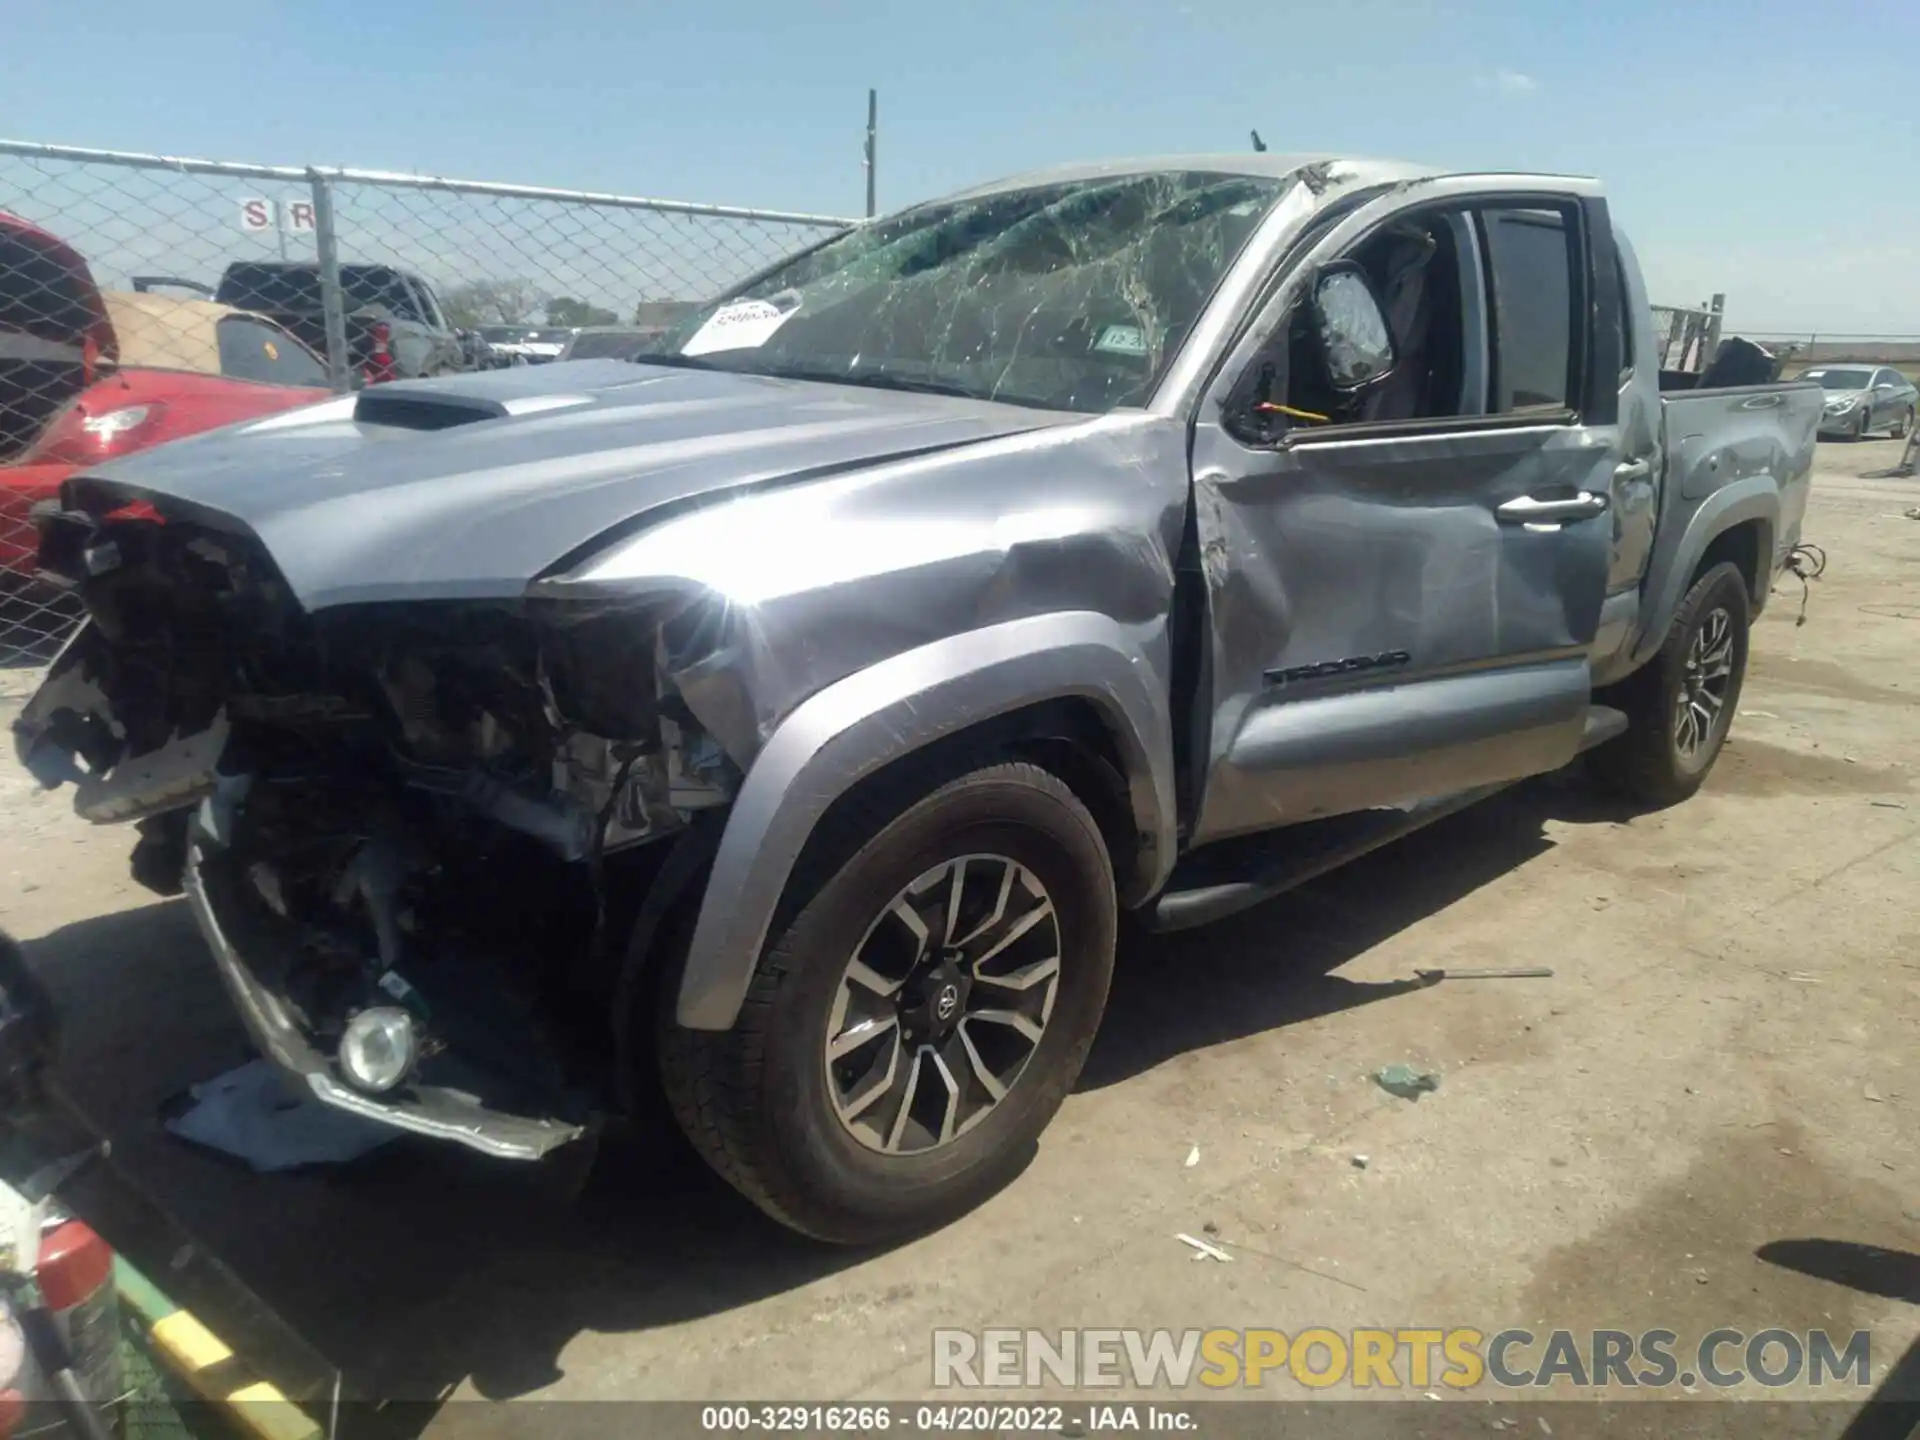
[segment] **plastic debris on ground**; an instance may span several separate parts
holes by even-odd
[[[1440,1077],[1436,1072],[1418,1070],[1402,1063],[1381,1068],[1372,1077],[1378,1086],[1392,1095],[1415,1102],[1422,1095],[1439,1089]]]
[[[320,1164],[340,1164],[359,1158],[396,1138],[396,1132],[386,1126],[343,1112],[292,1090],[269,1061],[256,1060],[191,1089],[192,1106],[164,1123],[170,1134],[242,1160],[258,1172],[269,1173]]]
[[[1196,1261],[1213,1261],[1224,1263],[1232,1261],[1232,1256],[1218,1246],[1184,1233],[1176,1234],[1176,1239],[1193,1248],[1194,1253],[1191,1258]]]

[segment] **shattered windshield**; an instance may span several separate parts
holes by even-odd
[[[1145,402],[1234,259],[1286,183],[1283,179],[1200,172],[1157,172],[1074,181],[931,204],[854,230],[788,262],[744,290],[691,313],[635,359],[768,375],[938,392],[1094,414]]]

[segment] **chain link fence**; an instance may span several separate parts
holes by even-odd
[[[0,665],[48,657],[78,616],[71,598],[33,578],[33,506],[55,498],[61,479],[88,464],[372,383],[508,365],[634,352],[682,313],[793,251],[857,222],[845,218],[352,169],[243,164],[0,141]]]
[[[77,468],[199,431],[389,380],[572,357],[632,353],[685,311],[797,249],[857,222],[844,218],[351,169],[218,162],[0,140],[0,664],[45,659],[74,624],[78,605],[32,576],[37,537],[30,516]],[[1720,297],[1707,308],[1654,307],[1661,369],[1702,371],[1719,343]]]

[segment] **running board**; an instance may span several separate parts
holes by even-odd
[[[1217,843],[1191,853],[1176,869],[1167,888],[1145,914],[1147,929],[1164,932],[1190,928],[1209,923],[1253,907],[1494,794],[1517,782],[1503,781],[1396,809],[1369,810]]]
[[[1589,705],[1579,749],[1583,753],[1625,732],[1629,724],[1628,714],[1611,707],[1599,705]]]
[[[1398,808],[1369,810],[1224,841],[1190,852],[1176,868],[1167,887],[1143,916],[1149,930],[1164,932],[1201,926],[1253,907],[1505,789],[1527,777],[1517,777]],[[1610,707],[1589,705],[1578,750],[1582,753],[1624,732],[1630,722],[1626,714]]]

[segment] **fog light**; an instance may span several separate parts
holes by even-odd
[[[406,1011],[392,1007],[374,1007],[358,1013],[346,1025],[337,1056],[343,1074],[354,1087],[369,1094],[385,1093],[402,1083],[412,1070],[418,1053],[412,1017]]]

